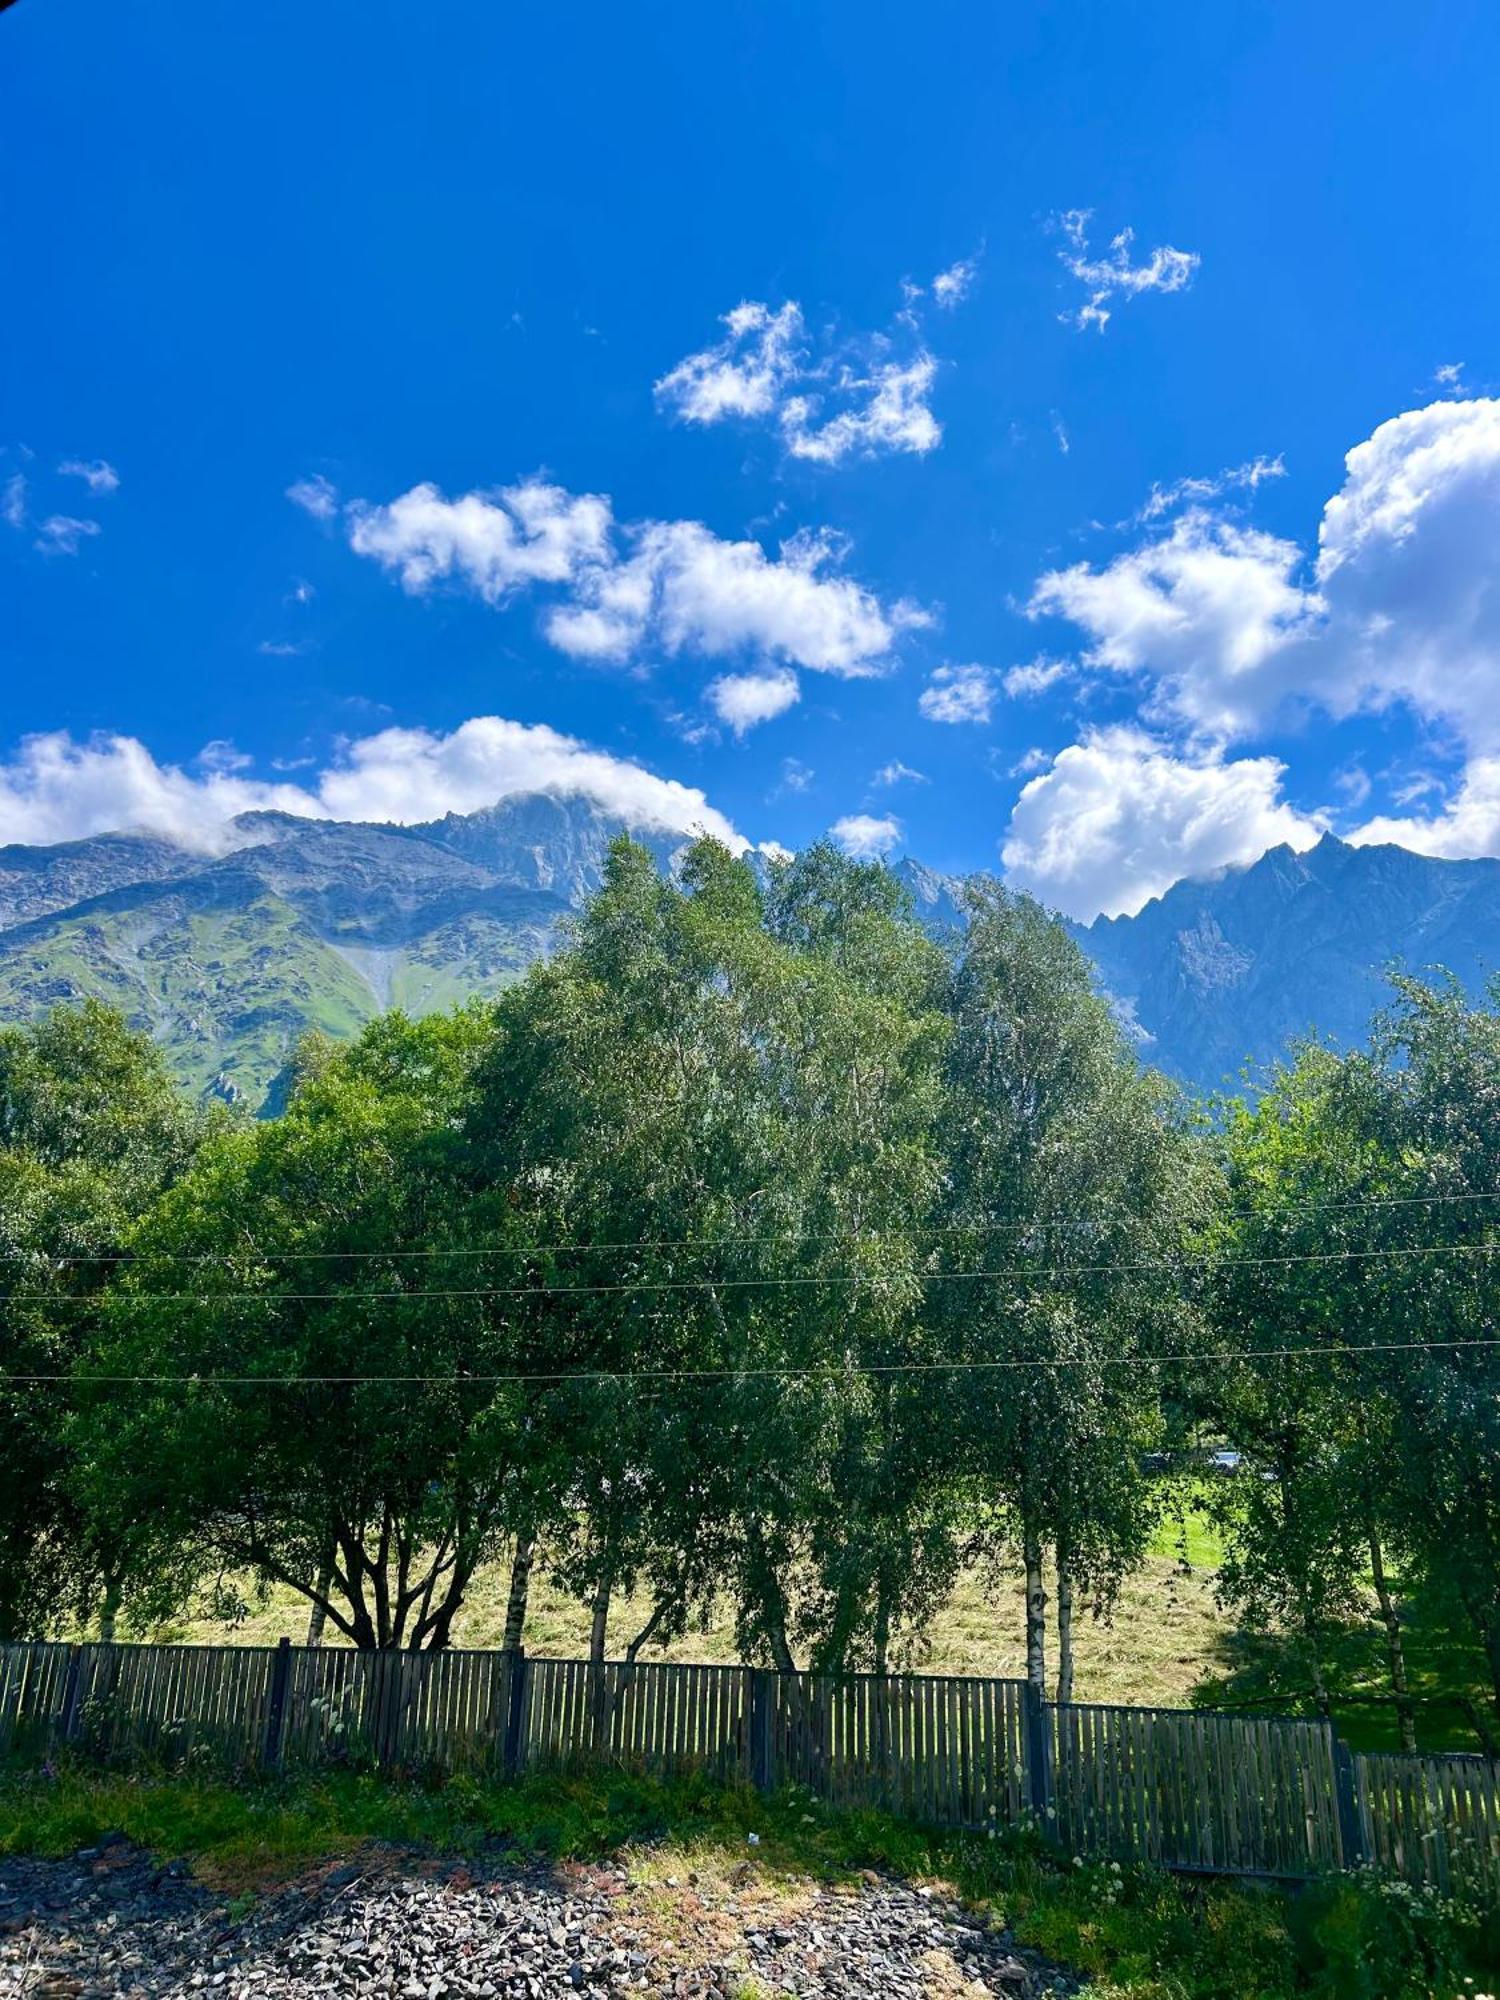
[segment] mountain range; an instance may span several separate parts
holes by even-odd
[[[629,830],[667,866],[683,836],[627,824],[582,796],[538,793],[417,826],[350,824],[255,812],[233,823],[231,851],[209,858],[149,834],[114,833],[50,847],[0,847],[0,1020],[30,1020],[54,1003],[94,996],[111,1002],[158,1038],[175,1073],[189,1089],[273,1109],[295,1040],[310,1027],[344,1037],[388,1005],[424,1013],[505,983],[547,950],[559,923],[597,887],[610,839]],[[1200,1089],[1215,1089],[1271,1062],[1292,1037],[1314,1032],[1345,1047],[1360,1040],[1387,991],[1386,969],[1446,967],[1476,996],[1500,962],[1500,860],[1440,861],[1393,847],[1351,847],[1330,836],[1305,853],[1277,847],[1247,867],[1176,885],[1135,914],[1071,927],[1144,1059]],[[960,882],[909,859],[894,864],[925,922],[959,922]]]

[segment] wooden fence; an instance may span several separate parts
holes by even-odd
[[[1040,1701],[1024,1682],[960,1677],[778,1674],[742,1667],[591,1663],[502,1652],[375,1653],[291,1646],[269,1648],[26,1644],[0,1647],[0,1756],[39,1758],[66,1747],[86,1756],[302,1769],[346,1762],[433,1774],[461,1771],[495,1775],[612,1765],[663,1774],[699,1771],[768,1789],[796,1783],[837,1805],[872,1805],[938,1825],[1003,1829],[1033,1818],[1069,1853],[1206,1872],[1301,1877],[1365,1863],[1413,1882],[1500,1901],[1500,1786],[1495,1765],[1480,1757],[1353,1755],[1324,1723]]]

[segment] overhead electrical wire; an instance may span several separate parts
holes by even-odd
[[[1021,1357],[958,1361],[943,1360],[808,1366],[753,1365],[713,1368],[450,1373],[288,1374],[211,1374],[34,1372],[0,1373],[0,1386],[56,1384],[78,1387],[129,1385],[211,1387],[415,1386],[563,1386],[591,1381],[623,1386],[634,1382],[841,1379],[934,1373],[965,1374],[1123,1366],[1152,1366],[1174,1364],[1221,1365],[1273,1359],[1319,1360],[1423,1352],[1483,1351],[1500,1347],[1500,1336],[1463,1340],[1422,1340],[1208,1351],[1179,1350],[1164,1354],[1094,1355],[1049,1358]]]
[[[867,1230],[836,1231],[666,1239],[656,1238],[477,1246],[424,1246],[381,1249],[278,1249],[252,1244],[211,1252],[156,1250],[121,1252],[47,1254],[23,1250],[0,1251],[0,1263],[43,1259],[51,1265],[86,1265],[158,1262],[217,1264],[256,1258],[268,1261],[342,1261],[600,1254],[653,1249],[710,1249],[871,1240]],[[1420,1196],[1370,1197],[1286,1203],[1279,1214],[1340,1213],[1500,1201],[1500,1190]],[[1114,1209],[1080,1217],[922,1224],[915,1226],[915,1235],[994,1234],[1058,1229],[1140,1219],[1134,1210]],[[1250,1219],[1264,1212],[1253,1207],[1222,1211],[1221,1220]]]
[[[127,1304],[414,1303],[424,1301],[494,1298],[533,1298],[762,1289],[857,1286],[908,1280],[922,1283],[982,1281],[1131,1274],[1157,1270],[1183,1271],[1205,1265],[1230,1270],[1450,1256],[1486,1256],[1500,1254],[1500,1241],[1471,1244],[1418,1245],[1235,1257],[1209,1252],[1127,1262],[1012,1266],[974,1271],[905,1269],[859,1273],[815,1273],[790,1276],[647,1278],[612,1283],[525,1285],[303,1292],[242,1289],[204,1292],[115,1292],[103,1295],[18,1291],[0,1295],[0,1304],[27,1303],[45,1307],[98,1306],[101,1296]]]

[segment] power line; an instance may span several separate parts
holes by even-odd
[[[293,1303],[394,1303],[491,1298],[533,1298],[660,1293],[872,1285],[907,1280],[923,1283],[1135,1274],[1155,1270],[1181,1271],[1203,1265],[1229,1270],[1449,1256],[1485,1256],[1500,1253],[1500,1242],[1396,1247],[1229,1258],[1213,1253],[1192,1253],[1172,1258],[1095,1264],[1023,1265],[975,1271],[902,1269],[883,1272],[730,1278],[700,1277],[637,1280],[602,1284],[524,1285],[387,1290],[301,1292],[241,1290],[211,1292],[111,1293],[102,1296],[125,1303],[266,1304]],[[22,1302],[51,1307],[98,1306],[99,1295],[14,1292],[0,1296],[0,1304]]]
[[[153,1262],[216,1264],[257,1257],[270,1261],[339,1261],[564,1255],[656,1249],[711,1249],[875,1240],[867,1230],[838,1231],[668,1239],[644,1238],[597,1242],[565,1242],[478,1246],[426,1246],[383,1249],[281,1250],[251,1244],[225,1251],[195,1252],[161,1250],[58,1254],[20,1250],[0,1252],[0,1262],[29,1261],[41,1256],[52,1265],[123,1264]],[[1499,1190],[1404,1197],[1371,1197],[1348,1200],[1290,1202],[1279,1207],[1278,1214],[1338,1213],[1500,1201]],[[1135,1210],[1115,1209],[1092,1216],[917,1225],[915,1235],[1000,1234],[1139,1220]],[[1224,1210],[1216,1220],[1254,1219],[1265,1212],[1259,1208]]]
[[[386,1373],[376,1374],[289,1374],[221,1375],[146,1373],[75,1374],[70,1372],[0,1373],[0,1387],[17,1385],[259,1387],[338,1386],[564,1386],[574,1382],[598,1382],[624,1386],[635,1382],[839,1379],[932,1373],[966,1374],[1101,1367],[1187,1364],[1220,1365],[1272,1359],[1319,1360],[1389,1354],[1486,1350],[1500,1347],[1500,1336],[1464,1340],[1344,1343],[1321,1346],[1064,1357],[1050,1359],[1012,1357],[983,1361],[917,1361],[866,1364],[776,1367],[764,1365],[720,1368],[550,1371],[455,1374]]]

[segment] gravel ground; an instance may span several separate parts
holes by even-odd
[[[768,1881],[746,1864],[711,1882],[604,1867],[522,1871],[501,1866],[456,1867],[387,1852],[325,1872],[262,1898],[243,1920],[177,1862],[163,1868],[121,1837],[62,1861],[0,1860],[0,1995],[42,2000],[137,2000],[137,1996],[224,1996],[224,2000],[312,2000],[313,1995],[443,2000],[445,1995],[544,2000],[544,1996],[697,1996],[699,2000],[778,2000],[784,1995],[860,2000],[1030,2000],[1076,1992],[1079,1982],[935,1895],[871,1875],[853,1889]]]

